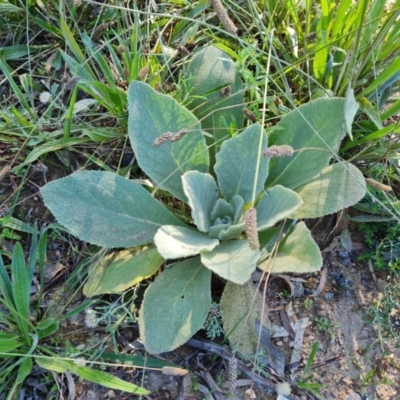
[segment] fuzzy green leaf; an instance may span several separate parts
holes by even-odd
[[[88,297],[108,293],[120,293],[149,277],[155,274],[165,261],[154,247],[144,247],[142,248],[134,248],[113,253],[105,257],[97,264],[92,265],[89,274],[89,278],[84,288],[84,294]]]
[[[279,245],[277,254],[272,258],[274,260],[266,259],[267,255],[266,251],[259,257],[263,260],[257,267],[272,273],[306,273],[318,271],[322,266],[322,257],[319,248],[312,238],[310,232],[304,223],[300,221],[294,228],[284,239]]]
[[[179,262],[168,268],[152,283],[145,293],[139,320],[140,335],[144,342],[146,348],[152,355],[172,350],[183,344],[193,336],[203,325],[211,305],[211,272],[200,263],[200,259],[197,257]]]
[[[255,270],[257,261],[260,255],[260,251],[251,249],[247,240],[239,240],[235,241],[229,241],[221,242],[213,251],[201,251],[201,261],[205,266],[223,278],[238,284],[244,284],[250,277],[252,272]]]
[[[347,163],[336,163],[324,169],[322,173],[306,184],[295,190],[305,202],[291,215],[291,218],[297,219],[304,218],[316,218],[333,213],[353,205],[362,199],[366,192],[366,182],[361,172],[354,165]]]
[[[183,191],[181,177],[187,171],[196,170],[203,172],[208,172],[209,158],[206,143],[202,133],[200,123],[192,113],[178,103],[171,97],[158,93],[145,83],[135,81],[130,84],[128,96],[129,108],[129,122],[128,129],[130,141],[139,165],[143,171],[163,189],[167,190],[176,197],[184,201],[188,200]],[[175,134],[184,129],[189,129],[188,133],[178,141],[164,143],[158,147],[154,145],[154,141],[163,134],[169,132]]]
[[[188,105],[201,122],[202,128],[213,137],[207,137],[207,143],[210,147],[210,151],[213,155],[217,153],[223,140],[229,138],[229,133],[228,128],[232,124],[237,128],[241,128],[243,124],[244,118],[242,110],[244,102],[243,95],[243,86],[236,68],[235,64],[225,52],[213,46],[209,46],[204,48],[194,56],[187,69],[187,76],[189,77],[188,88],[188,92],[195,99]],[[230,94],[225,96],[221,94],[221,90],[228,86],[230,87]]]
[[[260,295],[258,290],[254,290],[252,283],[249,281],[242,285],[238,285],[228,281],[221,298],[220,304],[223,326],[227,336],[234,349],[238,348],[243,354],[250,355],[254,354],[257,342],[257,336],[255,328],[256,324],[255,322],[259,315],[259,300]]]
[[[151,243],[156,232],[162,225],[170,224],[179,225],[185,225],[169,212],[140,185],[110,172],[86,171],[73,174],[65,178],[50,183],[44,186],[41,191],[45,204],[52,212],[60,224],[64,226],[72,233],[84,241],[109,248],[116,247],[131,247]]]
[[[183,188],[184,192],[188,199],[188,203],[192,210],[191,213],[193,219],[198,229],[202,232],[208,232],[211,225],[211,220],[210,218],[211,212],[217,200],[219,191],[214,178],[209,174],[201,173],[197,171],[189,171],[182,176]]]
[[[291,189],[295,189],[315,177],[328,165],[332,155],[331,151],[337,152],[341,140],[345,134],[344,111],[345,100],[341,98],[320,98],[301,106],[287,114],[282,118],[278,125],[286,130],[273,132],[270,137],[270,144],[277,145],[290,145],[296,150],[300,150],[290,157],[271,158],[267,186],[271,187],[278,184]]]
[[[204,234],[189,228],[175,226],[169,225],[165,225],[158,230],[154,238],[154,241],[157,247],[158,252],[166,259],[174,259],[197,255],[203,250],[213,250],[218,245],[219,241],[211,238]]]
[[[303,201],[299,195],[295,192],[282,186],[278,185],[265,192],[264,194],[258,203],[256,208],[257,212],[257,226],[259,231],[261,231],[271,227],[281,220],[287,217],[303,203]]]
[[[259,149],[260,135],[262,135],[262,149],[267,148],[267,136],[260,124],[256,123],[247,128],[240,134],[222,144],[221,149],[216,157],[217,161],[215,167],[215,171],[220,189],[225,199],[231,201],[234,195],[239,195],[243,198],[245,203],[251,202],[254,184],[256,184],[256,193],[261,192],[268,174],[268,170],[269,158],[261,157],[258,171],[256,171],[257,164],[257,160],[260,155]],[[254,181],[256,175],[258,180]]]

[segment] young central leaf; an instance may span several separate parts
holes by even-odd
[[[160,254],[166,259],[174,259],[186,257],[199,254],[201,250],[206,250],[211,251],[218,245],[219,241],[211,238],[204,234],[188,228],[168,225],[167,225],[160,228],[157,232],[154,238],[154,241]]]
[[[188,203],[192,210],[191,215],[198,229],[202,232],[208,232],[210,228],[211,224],[210,216],[213,208],[218,198],[218,188],[214,179],[210,174],[206,174],[195,171],[189,171],[182,176],[183,188],[188,199]]]
[[[260,156],[259,151],[260,134],[262,137],[262,149],[267,147],[267,136],[260,124],[256,123],[247,128],[240,134],[222,144],[220,152],[216,156],[217,161],[215,168],[219,187],[224,197],[227,201],[231,201],[235,195],[240,195],[244,200],[245,204],[252,200],[252,196],[254,184],[256,185],[256,193],[261,192],[268,174],[268,169],[269,159],[261,157],[258,171],[256,171],[257,165],[257,160]]]
[[[209,230],[209,237],[218,238],[221,240],[227,240],[235,238],[240,235],[244,228],[244,223],[241,222],[241,218],[243,213],[244,201],[241,196],[235,195],[231,203],[229,203],[223,199],[218,199],[213,208],[210,215],[212,225]]]

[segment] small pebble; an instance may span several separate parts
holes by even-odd
[[[325,301],[330,301],[334,298],[334,294],[330,292],[327,292],[324,296]]]
[[[343,250],[339,251],[337,253],[339,257],[343,258],[347,258],[349,257],[349,253],[347,251]]]

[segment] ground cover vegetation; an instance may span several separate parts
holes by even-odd
[[[231,393],[236,383],[235,362],[249,362],[257,376],[264,376],[259,348],[265,310],[266,283],[263,290],[253,288],[254,273],[261,273],[261,282],[281,274],[313,274],[323,267],[322,252],[311,232],[312,220],[339,214],[363,234],[368,248],[359,256],[359,261],[368,263],[389,282],[379,301],[370,305],[369,322],[379,327],[379,337],[398,338],[399,272],[399,160],[400,2],[348,1],[295,2],[261,1],[224,2],[148,1],[128,3],[84,1],[0,1],[0,162],[1,295],[0,392],[11,400],[27,389],[24,384],[33,375],[42,383],[50,380],[47,370],[66,375],[71,393],[73,374],[106,387],[140,395],[149,393],[141,382],[130,383],[97,368],[117,363],[126,367],[147,368],[177,367],[171,362],[118,352],[117,340],[121,328],[129,324],[138,327],[146,351],[153,355],[177,349],[203,328],[211,340],[220,335],[230,346]],[[84,350],[61,339],[63,324],[83,311],[88,329],[101,325],[107,331],[101,342]],[[311,352],[302,377],[291,383],[299,393],[270,382],[268,387],[292,399],[301,394],[323,398],[323,387],[306,376],[317,351],[317,344]],[[58,262],[75,266],[63,275],[65,283],[52,294],[53,302],[43,302],[45,288],[61,282],[46,275],[53,252]],[[326,317],[318,317],[315,328],[333,337],[337,326]],[[56,380],[48,389],[48,398],[58,396]],[[56,304],[60,291],[65,301],[63,308]],[[312,299],[306,298],[306,308],[313,308]]]

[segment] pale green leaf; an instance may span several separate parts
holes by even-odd
[[[56,357],[48,358],[35,357],[35,361],[39,366],[48,370],[60,373],[64,373],[68,371],[74,372],[82,378],[109,388],[120,390],[130,393],[141,394],[145,395],[150,393],[147,390],[138,386],[122,380],[106,372],[78,365],[72,361],[62,360],[58,360]]]
[[[344,108],[344,115],[346,127],[347,134],[349,135],[350,139],[353,139],[352,132],[352,124],[355,116],[358,110],[359,106],[355,98],[353,89],[349,87],[347,91]]]
[[[222,321],[225,332],[228,337],[233,349],[237,349],[244,354],[249,355],[253,355],[257,344],[257,337],[255,328],[256,324],[256,320],[259,316],[258,307],[260,303],[259,292],[254,290],[252,283],[249,281],[242,285],[238,285],[228,281],[226,285],[220,301],[220,307],[222,315]]]
[[[176,259],[195,255],[199,254],[201,250],[213,250],[218,245],[219,241],[197,231],[188,228],[169,225],[165,225],[160,228],[155,235],[154,239],[158,252],[166,259]]]
[[[55,357],[48,358],[42,357],[35,357],[35,362],[41,367],[48,370],[53,371],[60,373],[64,373],[67,371],[72,369],[74,364],[72,361],[60,360]]]
[[[144,247],[142,248],[134,248],[113,253],[103,258],[100,262],[91,266],[88,281],[84,288],[84,294],[88,297],[108,293],[120,293],[149,277],[155,274],[158,269],[160,268],[164,261],[155,247]]]
[[[201,261],[205,266],[223,278],[238,284],[243,284],[249,279],[253,271],[255,270],[257,261],[260,255],[260,251],[251,249],[247,240],[238,240],[234,241],[227,241],[221,242],[213,251],[201,251]]]
[[[145,293],[139,319],[140,335],[144,342],[146,348],[150,353],[155,354],[170,351],[183,344],[193,336],[203,325],[211,305],[211,272],[201,264],[199,257],[179,262],[168,268],[152,283]]]
[[[344,122],[344,108],[345,100],[341,98],[319,98],[299,107],[284,116],[277,126],[285,127],[285,131],[273,132],[269,138],[270,144],[279,145],[290,145],[296,150],[300,150],[290,157],[272,158],[270,162],[269,174],[266,186],[271,187],[278,184],[291,189],[295,189],[315,177],[328,165],[332,155],[331,151],[336,152],[345,133]]]
[[[104,371],[92,369],[87,367],[81,366],[75,364],[72,369],[72,371],[79,375],[82,378],[89,381],[103,386],[109,388],[124,391],[122,392],[133,393],[137,395],[147,395],[151,393],[147,390],[134,384],[125,381],[111,374]]]
[[[267,147],[267,136],[260,124],[256,123],[247,128],[240,134],[222,144],[221,149],[216,156],[215,172],[217,176],[218,184],[223,196],[226,200],[231,201],[234,195],[239,195],[243,198],[245,203],[249,203],[252,199],[253,187],[256,186],[256,195],[262,190],[266,179],[268,175],[268,169],[269,159],[261,156],[259,147],[260,139],[262,140],[261,150]],[[257,159],[261,157],[259,166],[257,171]]]
[[[295,192],[282,186],[277,185],[265,192],[258,203],[256,208],[257,212],[257,226],[259,231],[261,231],[271,227],[281,220],[287,217],[303,203],[301,197]]]
[[[271,273],[296,273],[300,274],[318,271],[322,266],[322,257],[319,248],[312,238],[311,233],[303,222],[299,222],[294,228],[279,245],[277,254],[272,256],[272,260],[268,259],[266,251],[263,252],[260,257],[262,261],[257,267]]]
[[[61,225],[65,226],[72,234],[87,242],[106,247],[132,247],[152,243],[156,231],[163,225],[169,224],[180,225],[185,225],[169,212],[140,185],[109,172],[87,171],[73,174],[65,178],[49,183],[40,189],[45,203]]]
[[[181,200],[186,201],[186,197],[183,191],[181,177],[187,171],[196,170],[203,172],[208,172],[209,158],[206,143],[202,133],[200,123],[192,113],[175,101],[172,97],[158,93],[148,85],[141,82],[135,81],[130,84],[128,96],[129,110],[129,122],[128,129],[130,141],[139,165],[144,172],[161,188],[166,190]],[[178,141],[164,143],[158,147],[154,145],[154,141],[163,134],[168,132],[176,134],[183,129],[190,131]]]
[[[236,68],[235,64],[225,52],[213,46],[207,46],[194,56],[189,65],[187,70],[188,82],[188,92],[194,100],[188,105],[201,122],[202,128],[213,137],[207,137],[207,143],[210,147],[210,151],[213,155],[217,153],[223,140],[229,138],[229,127],[232,123],[237,129],[242,127],[244,118],[242,110],[244,105],[243,92],[243,86]],[[221,95],[221,90],[228,86],[230,87],[230,95],[225,96]]]
[[[295,190],[302,197],[303,203],[290,217],[296,219],[305,218],[316,218],[333,213],[353,205],[362,199],[366,192],[366,185],[365,180],[361,172],[354,166],[348,163],[336,163],[324,169],[322,173],[306,184]]]
[[[208,232],[211,225],[210,214],[218,198],[219,191],[214,178],[209,174],[201,173],[197,171],[189,171],[182,176],[183,188],[184,192],[188,199],[188,203],[191,208],[191,215],[198,229],[203,232]]]

